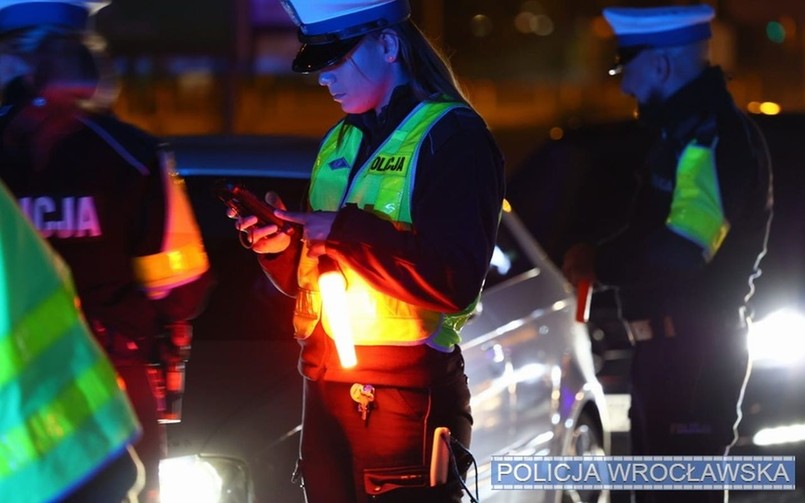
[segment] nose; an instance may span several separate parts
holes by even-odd
[[[319,85],[324,86],[328,86],[334,82],[334,76],[332,72],[326,71],[321,71],[318,77],[318,81]]]

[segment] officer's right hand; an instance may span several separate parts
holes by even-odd
[[[254,252],[262,254],[273,253],[279,253],[287,249],[291,241],[291,237],[284,232],[280,231],[278,226],[274,224],[269,224],[262,227],[257,226],[257,218],[253,216],[238,217],[236,223],[236,228],[247,235],[246,241],[251,244],[251,248]]]

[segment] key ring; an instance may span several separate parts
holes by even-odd
[[[248,249],[252,249],[254,244],[252,227],[250,227],[245,230],[240,230],[238,234],[240,243],[243,248]]]

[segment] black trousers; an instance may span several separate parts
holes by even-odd
[[[461,374],[450,380],[427,388],[410,388],[387,386],[375,386],[375,397],[365,421],[350,393],[353,383],[305,380],[303,423],[300,466],[307,503],[364,503],[372,501],[388,503],[396,502],[441,503],[461,501],[462,490],[459,477],[451,476],[446,484],[432,488],[427,485],[434,428],[442,426],[449,428],[453,437],[469,449],[472,422],[469,390],[462,366]],[[467,468],[463,466],[462,480]]]
[[[647,341],[637,343],[632,364],[632,381],[630,418],[632,450],[634,455],[696,455],[722,456],[735,441],[741,398],[750,371],[748,360],[745,329],[726,331],[719,327],[687,326],[676,322],[677,334],[673,337],[660,336]],[[636,501],[643,503],[678,502],[683,501],[687,503],[707,502],[722,503],[725,499],[725,491],[641,491],[635,493]]]

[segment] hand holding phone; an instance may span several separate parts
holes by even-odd
[[[215,191],[218,198],[228,207],[240,217],[245,217],[251,215],[255,216],[258,220],[257,226],[262,226],[273,224],[279,226],[279,231],[293,236],[298,230],[299,226],[280,218],[275,213],[276,209],[266,202],[261,200],[254,194],[242,185],[235,183],[224,181],[220,181],[216,186]]]

